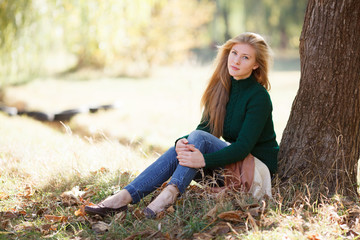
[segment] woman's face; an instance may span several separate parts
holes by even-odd
[[[248,44],[242,43],[236,43],[232,48],[228,56],[228,68],[229,74],[237,80],[244,79],[250,76],[253,70],[254,70],[259,67],[257,63],[256,64],[256,59],[255,50],[253,47]]]

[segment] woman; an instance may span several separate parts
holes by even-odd
[[[245,175],[250,175],[248,180],[238,180],[245,186],[245,190],[251,191],[255,195],[257,190],[253,190],[257,178],[264,178],[267,183],[267,193],[269,194],[270,173],[274,174],[277,169],[277,160],[278,146],[272,120],[272,104],[268,91],[270,86],[268,78],[268,72],[270,57],[270,48],[260,35],[252,33],[244,33],[227,41],[219,50],[215,63],[215,70],[203,95],[201,102],[204,109],[202,120],[195,131],[188,135],[177,140],[175,144],[121,191],[94,206],[86,206],[85,211],[89,214],[98,214],[104,216],[126,210],[129,203],[136,203],[160,186],[170,178],[168,184],[158,196],[143,211],[146,216],[151,218],[175,202],[178,195],[183,193],[193,179],[198,180],[200,175],[211,175],[227,166],[242,167],[241,172]],[[218,138],[223,137],[224,141]]]

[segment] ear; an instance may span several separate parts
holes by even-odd
[[[253,70],[255,70],[260,66],[257,64],[255,64],[253,68]]]

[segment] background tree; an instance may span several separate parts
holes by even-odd
[[[252,31],[259,32],[266,36],[270,39],[272,48],[283,50],[290,48],[298,48],[298,36],[300,35],[306,5],[306,1],[302,0],[300,1],[278,0],[253,0],[251,1],[244,1],[244,7],[245,9],[244,14],[245,20],[244,22],[246,31]]]
[[[26,0],[22,1],[1,1],[0,4],[0,90],[1,92],[3,81],[2,77],[5,76],[10,80],[16,73],[23,78],[26,76],[31,75],[33,71],[37,71],[36,65],[32,61],[28,61],[28,56],[39,52],[40,49],[37,45],[31,44],[31,40],[37,39],[35,37],[31,38],[22,38],[21,36],[26,33],[31,36],[35,36],[33,29],[30,28],[31,24],[37,17],[37,13],[33,10],[32,0]],[[25,65],[30,66],[25,69],[21,68]]]
[[[280,163],[279,175],[282,179],[295,183],[305,183],[317,188],[324,194],[332,194],[338,192],[350,194],[356,193],[356,177],[360,146],[360,46],[359,42],[360,36],[360,2],[356,0],[309,0],[307,6],[303,28],[300,40],[301,77],[299,89],[293,104],[290,116],[281,141],[279,157]]]
[[[254,31],[266,36],[274,49],[297,49],[305,5],[305,1],[291,0],[255,0],[251,1],[209,0],[191,0],[185,1],[163,0],[110,0],[106,1],[90,0],[59,0],[55,1],[37,0],[25,0],[21,1],[4,0],[0,2],[0,92],[4,85],[26,82],[40,76],[67,71],[76,71],[83,68],[96,68],[114,76],[125,75],[145,75],[151,73],[150,69],[154,66],[197,60],[207,62],[213,59],[215,53],[214,46],[221,44],[227,39],[244,31]]]
[[[47,67],[59,67],[65,64],[62,69],[77,70],[84,67],[99,68],[106,69],[107,72],[114,71],[114,75],[148,74],[151,67],[156,64],[171,63],[188,57],[191,49],[201,45],[207,44],[211,41],[207,34],[206,24],[211,21],[214,8],[214,3],[204,0],[175,1],[163,0],[111,0],[107,1],[89,0],[80,0],[76,1],[68,0],[49,1],[39,0],[35,1],[31,0],[17,1],[5,0],[0,2],[0,90],[3,84],[16,83],[28,81],[33,73],[47,74]],[[60,59],[63,54],[68,57]]]

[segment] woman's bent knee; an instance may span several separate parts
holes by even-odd
[[[188,141],[192,141],[196,140],[195,141],[200,139],[204,139],[205,137],[209,135],[209,133],[202,130],[194,130],[193,133],[192,131],[188,137]]]

